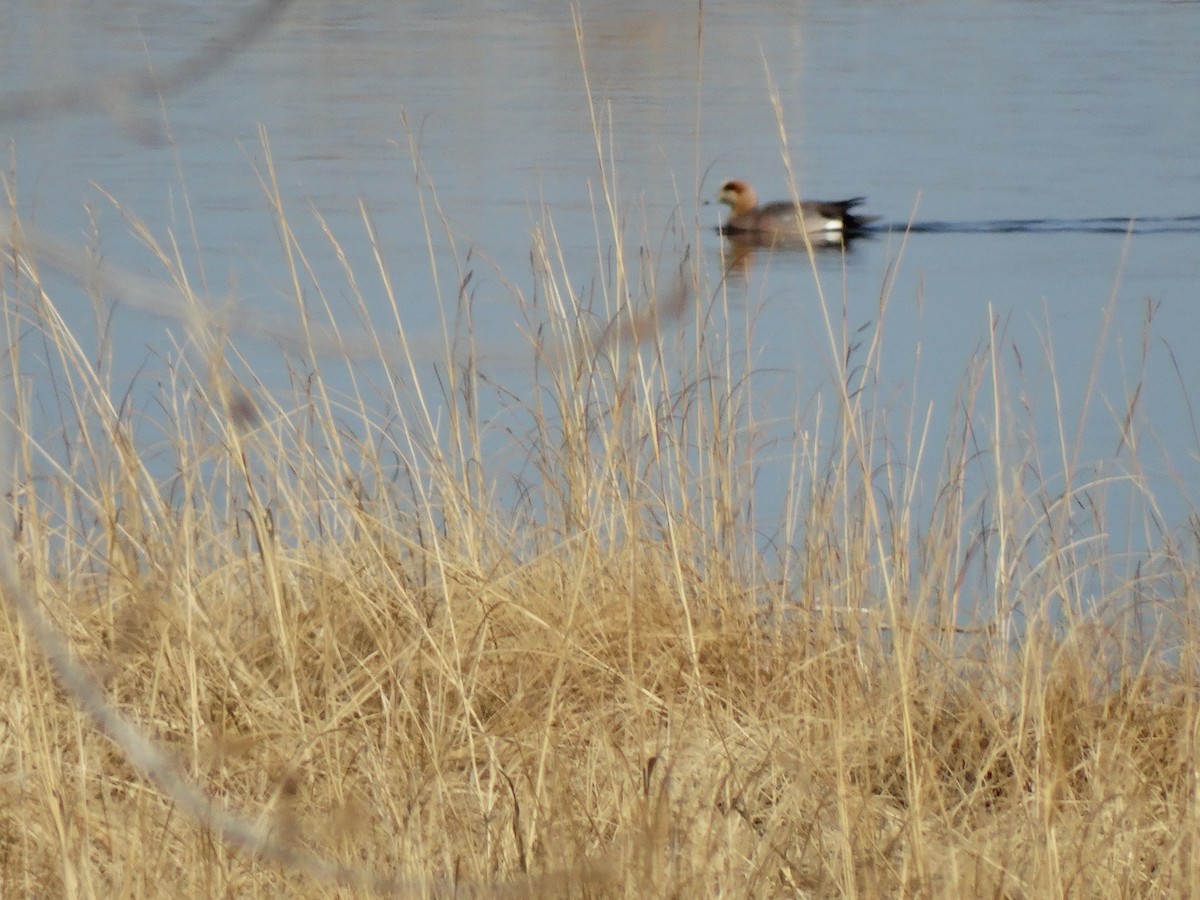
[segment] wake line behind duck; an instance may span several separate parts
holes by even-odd
[[[881,216],[863,216],[852,211],[866,199],[859,197],[836,201],[802,200],[798,202],[780,201],[759,205],[753,187],[743,180],[733,178],[722,185],[717,199],[731,208],[730,216],[717,230],[733,242],[763,245],[803,245],[806,239],[817,245],[840,244],[857,237],[896,232],[938,234],[1074,233],[1121,234],[1200,233],[1200,215],[1136,217],[1101,217],[1070,219],[1033,218],[972,221],[944,221],[880,223]]]
[[[977,221],[939,221],[904,223],[890,223],[873,227],[871,231],[876,233],[888,231],[915,233],[950,234],[1055,233],[1137,234],[1200,233],[1200,215],[1183,216],[1121,217],[1101,217],[1070,219],[1008,219]]]

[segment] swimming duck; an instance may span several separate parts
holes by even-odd
[[[731,208],[731,216],[720,229],[722,235],[767,242],[802,239],[805,232],[814,241],[836,241],[862,232],[867,224],[877,220],[877,216],[858,216],[850,210],[866,199],[861,197],[837,201],[781,201],[758,205],[756,191],[745,181],[735,179],[724,182],[717,199]]]

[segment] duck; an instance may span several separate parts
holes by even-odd
[[[777,241],[800,240],[807,234],[810,240],[835,242],[862,233],[868,224],[878,220],[879,216],[863,216],[853,213],[852,209],[865,201],[865,196],[836,201],[804,200],[799,202],[779,201],[758,205],[757,194],[748,182],[732,178],[723,184],[717,199],[731,208],[731,214],[719,231],[727,237],[772,243]]]

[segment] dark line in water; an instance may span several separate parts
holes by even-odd
[[[1068,219],[1010,219],[983,221],[935,221],[907,223],[888,223],[869,226],[865,231],[876,233],[897,232],[943,234],[1057,233],[1136,234],[1200,233],[1200,215],[1126,218],[1119,217]]]

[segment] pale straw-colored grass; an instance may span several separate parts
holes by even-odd
[[[835,377],[793,447],[775,523],[754,515],[759,430],[754,371],[738,367],[728,283],[710,274],[705,240],[674,261],[628,250],[609,172],[594,186],[603,270],[595,279],[570,270],[545,210],[533,229],[534,271],[504,280],[528,326],[529,383],[502,410],[517,473],[487,465],[500,426],[480,413],[480,395],[492,389],[471,325],[471,258],[454,241],[418,163],[413,175],[446,318],[437,343],[409,336],[381,240],[363,209],[377,271],[344,273],[360,322],[339,326],[306,254],[343,251],[339,234],[323,249],[297,245],[268,164],[262,184],[277,214],[297,316],[252,333],[192,291],[177,244],[132,224],[163,265],[166,285],[148,284],[8,222],[3,297],[8,363],[5,593],[20,615],[6,616],[0,640],[0,884],[6,897],[307,896],[859,897],[1181,896],[1198,883],[1196,634],[1185,614],[1200,598],[1196,529],[1164,531],[1135,568],[1109,543],[1096,511],[1107,490],[1062,437],[1064,471],[1045,471],[997,333],[988,333],[962,378],[947,434],[929,434],[924,411],[888,408],[880,372],[888,290],[867,333],[846,333],[827,301],[824,347]],[[37,261],[68,269],[103,295],[140,298],[184,322],[187,342],[136,381],[137,404],[112,379],[112,345],[81,346]],[[266,390],[237,344],[266,333],[291,354],[293,391]],[[1158,636],[1132,638],[1145,604],[1161,609]],[[1124,484],[1140,484],[1133,447]],[[346,367],[335,389],[324,371]]]

